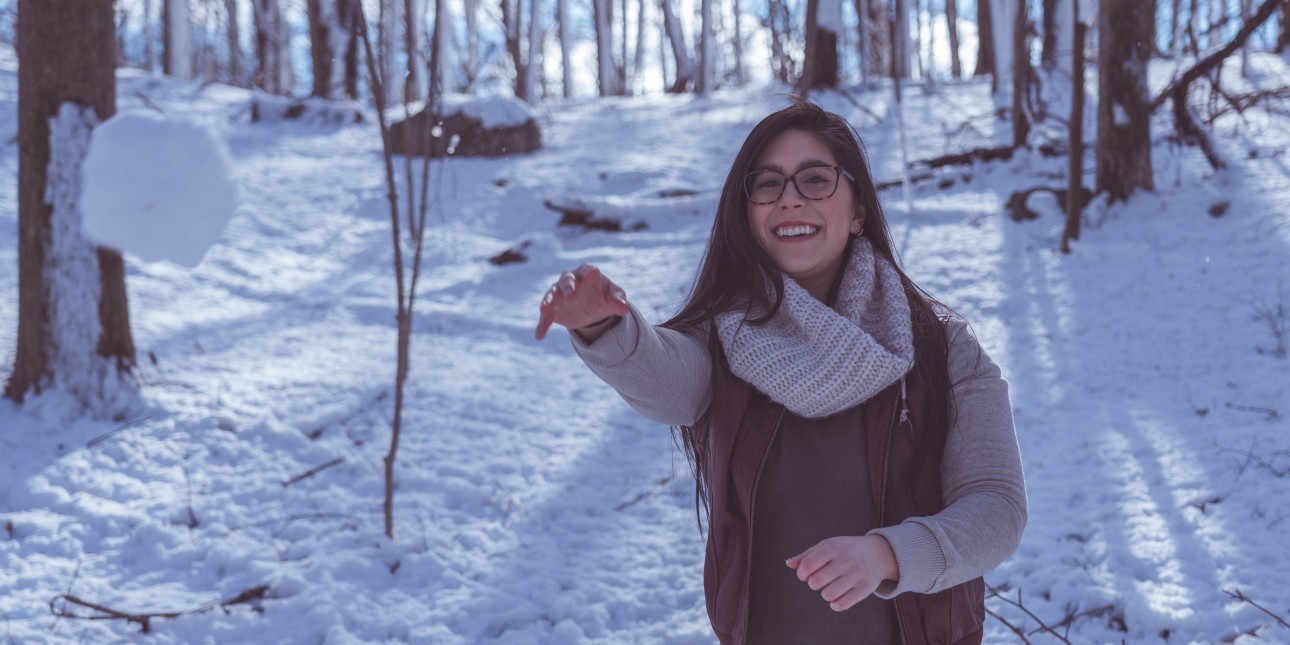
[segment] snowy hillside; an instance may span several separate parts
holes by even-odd
[[[781,88],[542,104],[543,152],[497,160],[456,159],[434,169],[428,264],[420,287],[392,542],[383,533],[381,509],[394,380],[395,306],[388,214],[376,124],[250,123],[247,91],[185,84],[121,73],[118,109],[151,109],[206,123],[225,135],[242,201],[224,235],[194,270],[128,257],[128,291],[146,405],[125,422],[61,422],[57,396],[20,409],[0,398],[0,638],[13,643],[712,643],[702,593],[703,538],[696,529],[689,471],[666,429],[639,417],[574,357],[563,330],[534,342],[539,295],[560,271],[586,261],[599,265],[648,316],[660,321],[676,310],[695,273],[724,171],[751,125],[783,103]],[[1290,621],[1290,419],[1290,358],[1278,357],[1274,326],[1290,317],[1290,118],[1255,110],[1220,118],[1218,142],[1234,167],[1214,174],[1198,151],[1168,144],[1170,124],[1164,109],[1156,120],[1156,192],[1117,206],[1090,205],[1084,237],[1069,257],[1057,252],[1062,223],[1054,200],[1033,199],[1040,218],[1016,224],[1003,204],[1020,187],[1062,184],[1066,160],[1028,153],[987,165],[949,167],[914,185],[911,217],[898,187],[882,195],[907,268],[926,289],[967,316],[1010,381],[1030,497],[1030,524],[1017,554],[986,578],[1002,597],[988,598],[987,642],[1021,642],[1004,620],[1036,642],[1060,642],[1044,625],[1073,642],[1288,642],[1290,631],[1235,592]],[[993,144],[1010,129],[992,116],[987,81],[905,88],[914,160]],[[7,377],[17,325],[16,61],[0,56],[0,177],[0,287],[0,378]],[[816,100],[847,117],[865,139],[879,181],[898,179],[900,160],[889,92],[851,88]],[[148,638],[136,622],[76,620],[51,614],[51,602],[63,594],[132,614],[205,611],[151,620]],[[571,199],[624,222],[624,233],[563,228],[543,201]],[[1290,73],[1281,57],[1255,57],[1256,85],[1284,86]],[[495,266],[487,258],[526,241],[527,262]],[[213,606],[265,585],[257,600]],[[89,616],[93,611],[59,600],[53,607]]]

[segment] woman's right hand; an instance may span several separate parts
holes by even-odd
[[[580,330],[628,314],[629,308],[624,291],[601,273],[597,267],[585,263],[573,270],[563,272],[555,283],[545,293],[540,306],[540,317],[535,333],[536,340],[542,340],[552,324],[560,324],[571,330]]]

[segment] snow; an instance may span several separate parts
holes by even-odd
[[[218,135],[205,125],[136,110],[120,113],[95,129],[84,165],[83,232],[101,245],[117,248],[149,261],[166,260],[189,268],[195,267],[223,232],[237,205],[237,187],[232,174],[232,162],[226,147]]]
[[[523,125],[529,121],[537,121],[537,116],[532,107],[526,103],[515,98],[503,96],[477,97],[465,95],[446,95],[444,99],[444,116],[460,113],[480,121],[485,129]]]
[[[702,601],[703,537],[696,529],[689,470],[665,428],[640,418],[577,360],[560,330],[541,343],[531,339],[540,295],[560,271],[583,262],[598,264],[655,321],[674,313],[694,277],[724,173],[751,125],[782,103],[781,88],[541,104],[544,151],[501,159],[451,159],[435,167],[425,273],[420,282],[392,541],[384,537],[381,504],[394,378],[395,306],[388,212],[376,124],[247,123],[247,91],[121,74],[118,90],[123,112],[152,101],[173,117],[222,127],[244,201],[202,262],[190,271],[165,262],[128,262],[132,323],[141,358],[142,406],[126,422],[58,421],[0,400],[0,528],[0,634],[21,643],[137,642],[138,625],[53,617],[49,602],[63,593],[132,612],[192,610],[267,584],[263,600],[152,622],[151,643],[713,643]],[[1167,113],[1154,120],[1156,193],[1140,193],[1124,204],[1093,203],[1071,255],[1057,251],[1063,220],[1054,201],[1034,200],[1038,220],[1013,223],[1002,206],[1014,189],[1060,183],[1067,160],[1023,153],[1006,162],[941,169],[912,189],[915,217],[905,217],[895,189],[881,194],[907,267],[918,283],[965,315],[1009,379],[1030,497],[1030,522],[1017,553],[985,578],[999,593],[986,606],[1037,642],[1055,641],[1033,631],[1068,620],[1070,642],[1286,642],[1290,631],[1234,593],[1239,591],[1283,618],[1290,616],[1290,564],[1283,544],[1290,507],[1289,364],[1257,306],[1290,298],[1287,117],[1255,109],[1218,119],[1216,141],[1234,167],[1214,174],[1196,149],[1175,147]],[[1010,127],[992,116],[988,81],[904,87],[910,148],[918,159],[988,145]],[[817,97],[858,127],[880,182],[900,176],[896,129],[887,118],[890,90],[851,88]],[[648,226],[618,233],[563,229],[542,201],[572,197],[605,215]],[[16,266],[16,186],[0,181],[0,265]],[[1290,70],[1280,57],[1253,55],[1253,84],[1284,86]],[[13,65],[0,64],[0,123],[12,122],[16,82]],[[0,347],[14,346],[17,315],[12,296],[0,299]],[[497,267],[486,258],[525,240],[529,261]],[[998,618],[986,618],[987,643],[1019,641]],[[16,148],[0,147],[0,172],[17,172]],[[0,294],[16,294],[16,274],[0,271]],[[343,462],[290,485],[283,482],[337,458]]]

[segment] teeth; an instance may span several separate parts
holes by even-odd
[[[799,225],[797,226],[787,226],[777,229],[776,234],[781,237],[792,237],[812,234],[819,228],[807,225]]]

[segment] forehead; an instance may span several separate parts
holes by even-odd
[[[754,167],[775,166],[788,170],[796,170],[801,164],[813,161],[821,161],[835,166],[838,162],[829,148],[815,136],[803,130],[789,129],[773,137],[761,151],[754,163]]]

